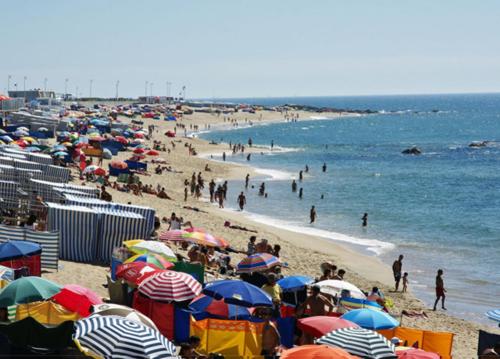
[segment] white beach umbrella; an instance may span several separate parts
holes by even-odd
[[[340,296],[342,290],[348,290],[350,293],[350,297],[360,299],[366,299],[366,295],[356,286],[346,281],[338,280],[325,280],[317,283],[314,285],[319,287],[321,292],[335,296]]]
[[[162,242],[156,241],[144,241],[131,246],[130,249],[131,251],[142,254],[148,252],[157,254],[167,258],[175,259],[176,256],[172,249]]]
[[[97,304],[92,307],[94,315],[99,315],[103,316],[112,315],[123,317],[129,320],[135,321],[143,324],[153,329],[157,329],[157,328],[153,321],[148,317],[134,309],[123,305],[106,303],[104,304]]]

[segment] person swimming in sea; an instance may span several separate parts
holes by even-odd
[[[303,170],[299,171],[299,181],[302,181],[303,179],[303,171],[301,171]]]
[[[309,168],[307,164],[305,166],[305,172],[308,173],[309,172]]]
[[[297,190],[297,184],[295,180],[296,179],[292,180],[292,184],[291,186],[292,192],[296,192]]]
[[[368,214],[366,213],[365,212],[362,218],[362,226],[365,227],[367,226]]]
[[[302,186],[299,190],[299,196],[298,194],[299,199],[302,199],[303,195],[303,190]]]
[[[322,167],[322,172],[326,172],[327,168],[327,166],[325,162]]]

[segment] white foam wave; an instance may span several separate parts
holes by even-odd
[[[271,169],[257,168],[253,168],[256,173],[264,175],[270,177],[270,180],[278,181],[281,180],[288,180],[292,179],[294,175],[293,174],[289,172]]]
[[[335,241],[362,246],[377,256],[382,254],[395,248],[394,244],[373,239],[358,238],[335,232],[304,226],[265,216],[253,213],[246,212],[246,216],[253,221],[294,232],[325,238]]]

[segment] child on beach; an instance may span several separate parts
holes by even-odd
[[[404,272],[403,279],[402,277],[403,282],[403,286],[402,293],[407,292],[408,280],[408,272]]]

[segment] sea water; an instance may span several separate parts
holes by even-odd
[[[255,220],[294,230],[323,236],[355,247],[365,253],[376,255],[389,264],[401,253],[405,255],[403,270],[408,272],[412,290],[431,307],[434,299],[435,275],[438,268],[442,268],[447,289],[447,306],[450,312],[463,318],[486,322],[484,311],[500,307],[500,141],[500,94],[477,95],[279,98],[271,99],[233,99],[227,101],[271,105],[288,103],[341,108],[377,110],[377,114],[340,118],[269,124],[227,131],[219,130],[201,135],[204,139],[245,144],[251,137],[255,145],[269,147],[272,140],[276,150],[269,153],[254,153],[248,163],[246,154],[228,155],[227,161],[246,163],[258,169],[259,177],[252,179],[244,212]],[[303,200],[291,191],[291,182],[307,164],[310,169],[298,186],[303,188]],[[245,188],[241,180],[229,185],[228,205],[236,207],[237,194]],[[419,156],[402,154],[402,150],[416,145],[424,152]],[[314,224],[309,224],[309,210],[314,204],[319,216]],[[257,195],[260,182],[265,182],[267,199]],[[490,140],[486,147],[468,147],[471,142]],[[361,227],[361,216],[368,212],[368,227]],[[323,162],[327,164],[327,171],[322,173]]]

